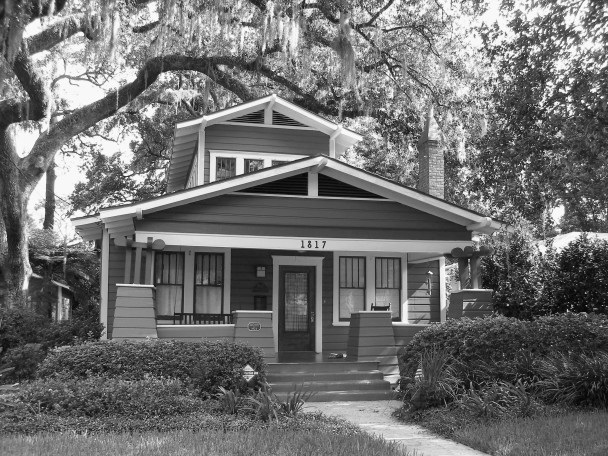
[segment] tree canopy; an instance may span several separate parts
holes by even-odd
[[[135,198],[162,190],[143,166],[137,167],[137,156],[158,156],[154,166],[162,167],[162,150],[140,152],[146,139],[159,133],[146,126],[144,116],[152,120],[164,106],[191,116],[274,92],[314,112],[377,132],[391,123],[394,135],[377,137],[377,147],[389,146],[393,163],[408,163],[417,128],[428,103],[436,104],[443,123],[464,138],[468,123],[478,115],[471,90],[474,71],[467,67],[462,29],[454,26],[463,14],[467,14],[468,3],[392,0],[344,1],[176,0],[98,0],[89,2],[57,0],[4,0],[0,5],[0,70],[2,74],[0,104],[0,267],[13,303],[22,302],[30,269],[27,259],[27,230],[23,219],[31,192],[52,163],[56,153],[64,147],[87,156],[92,169],[105,168],[109,176],[125,178],[124,168],[117,157],[103,157],[93,142],[75,147],[73,141],[81,141],[84,135],[104,135],[109,131],[105,122],[116,125],[150,106],[154,107],[141,118],[139,137],[144,141],[135,147],[136,163],[126,172],[141,176],[146,191],[134,188],[126,192]],[[40,133],[31,150],[18,154],[15,127],[25,127]],[[369,151],[358,156],[373,167],[375,158]],[[113,190],[107,181],[99,191]],[[115,201],[101,198],[99,204]]]

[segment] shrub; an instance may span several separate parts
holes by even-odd
[[[7,308],[0,308],[0,346],[6,354],[8,349],[24,345],[30,343],[40,343],[43,341],[45,332],[50,323],[47,318],[29,309],[15,308],[5,309]]]
[[[28,343],[11,349],[3,356],[2,360],[5,365],[15,368],[10,374],[6,376],[6,380],[12,380],[21,381],[34,378],[37,369],[39,365],[44,359],[46,355],[46,351],[41,344]]]
[[[496,381],[487,384],[478,389],[472,388],[464,392],[459,398],[458,405],[475,417],[492,418],[502,418],[506,416],[528,417],[534,415],[539,408],[537,403],[521,382],[514,384],[508,382]]]
[[[37,380],[22,387],[18,397],[21,401],[39,411],[64,416],[113,416],[117,415],[143,419],[152,416],[166,416],[192,412],[200,408],[202,401],[193,397],[179,380],[154,378],[150,377],[134,381],[96,377],[64,380],[52,379]]]
[[[453,375],[451,367],[448,364],[450,357],[449,353],[445,350],[434,350],[424,350],[420,356],[420,366],[419,375],[417,375],[407,384],[405,399],[409,406],[410,411],[425,409],[444,404],[454,397],[457,382]]]
[[[141,380],[147,375],[158,377],[178,378],[188,385],[195,386],[203,395],[210,396],[217,392],[219,385],[228,390],[233,389],[246,390],[248,386],[242,377],[242,369],[247,363],[259,372],[260,379],[264,379],[266,366],[260,350],[245,344],[222,341],[204,341],[195,343],[189,342],[152,340],[143,342],[96,342],[77,346],[61,347],[51,351],[39,369],[38,374],[41,378],[56,376],[63,378],[85,378],[91,376],[115,377],[127,380]]]
[[[556,354],[540,362],[539,375],[543,378],[535,386],[541,398],[551,403],[564,403],[569,405],[599,407],[608,408],[608,352],[599,352],[591,356],[582,353]]]
[[[449,321],[440,325],[432,325],[416,334],[410,343],[399,352],[402,367],[401,378],[413,378],[417,369],[421,354],[428,350],[437,349],[444,350],[459,363],[454,364],[455,374],[463,381],[479,382],[501,380],[515,383],[519,380],[532,382],[536,371],[536,362],[545,356],[555,352],[593,353],[597,351],[608,350],[608,318],[604,316],[581,314],[560,314],[527,321],[504,317],[489,317],[472,320],[466,319]]]

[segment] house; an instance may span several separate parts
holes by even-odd
[[[363,138],[359,134],[311,113],[275,94],[176,125],[168,176],[168,194],[147,201],[102,209],[98,215],[72,220],[83,239],[101,241],[102,259],[101,321],[106,325],[108,339],[157,338],[196,340],[203,338],[224,338],[247,341],[262,348],[267,357],[296,362],[302,353],[348,353],[348,359],[378,360],[385,374],[395,373],[395,347],[404,344],[418,329],[446,319],[445,254],[471,245],[474,234],[498,231],[502,223],[443,200],[443,158],[437,125],[430,114],[420,141],[421,181],[419,190],[408,188],[339,161],[344,152]]]

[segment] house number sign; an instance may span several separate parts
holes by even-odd
[[[251,331],[260,331],[261,327],[261,323],[257,322],[249,322],[248,325],[248,330]]]
[[[325,248],[327,241],[325,240],[301,240],[301,244],[300,249],[325,249]]]

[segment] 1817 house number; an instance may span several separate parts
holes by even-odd
[[[328,241],[322,240],[301,240],[301,249],[325,249],[326,243]]]

